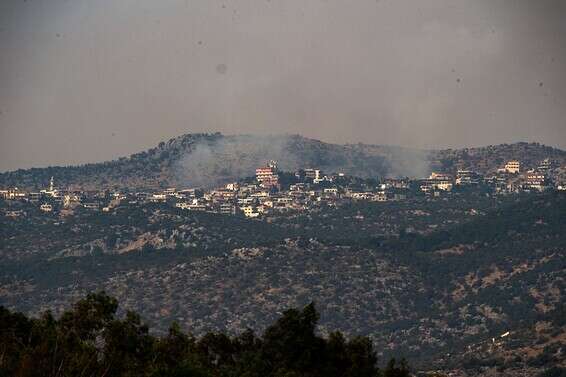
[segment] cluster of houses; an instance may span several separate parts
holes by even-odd
[[[224,214],[233,214],[240,213],[248,217],[253,218],[268,214],[292,211],[306,211],[320,205],[336,206],[345,199],[381,201],[406,199],[406,194],[395,193],[388,183],[384,183],[379,190],[361,192],[352,190],[348,185],[343,185],[336,182],[341,178],[346,179],[345,174],[326,175],[319,169],[303,169],[295,173],[293,183],[284,186],[280,179],[280,174],[275,161],[270,161],[267,165],[256,169],[255,182],[236,182],[211,190],[201,192],[199,196],[194,190],[189,197],[183,197],[170,193],[178,199],[174,205],[179,208],[195,211],[206,211]],[[398,180],[404,183],[403,189],[407,189],[408,180]]]
[[[326,176],[320,169],[309,168],[300,170],[296,172],[292,183],[286,184],[282,183],[276,161],[270,161],[267,166],[256,168],[255,182],[243,183],[230,183],[223,187],[204,192],[201,197],[194,197],[189,201],[180,201],[175,204],[176,207],[191,210],[209,211],[226,214],[232,214],[241,213],[247,217],[253,218],[269,214],[282,213],[292,211],[307,211],[316,207],[325,206],[335,207],[352,200],[379,201],[401,200],[406,199],[409,188],[409,179],[387,179],[377,187],[363,187],[367,190],[353,188],[348,177],[341,173]]]
[[[484,176],[471,170],[458,170],[455,176],[443,173],[432,173],[429,178],[421,181],[420,188],[423,192],[438,195],[442,192],[449,192],[456,186],[464,187],[477,186],[487,187],[497,194],[504,194],[524,192],[541,192],[553,188],[560,190],[566,190],[566,187],[560,183],[560,179],[555,173],[555,167],[552,160],[546,158],[534,169],[528,169],[522,172],[520,161],[514,160],[509,161],[501,168],[489,175]]]
[[[291,181],[283,182],[276,161],[270,161],[267,165],[256,169],[255,180],[229,183],[223,186],[209,190],[169,188],[161,191],[128,193],[101,191],[61,191],[56,188],[52,177],[48,188],[37,192],[27,192],[16,189],[0,190],[0,199],[23,201],[36,203],[40,211],[47,213],[55,211],[62,215],[72,215],[77,208],[93,211],[112,212],[122,204],[132,205],[150,203],[163,203],[183,210],[211,212],[229,215],[241,214],[250,218],[292,211],[306,211],[323,205],[335,207],[356,201],[387,202],[404,200],[412,196],[424,195],[439,196],[447,195],[457,188],[465,188],[484,187],[497,194],[512,193],[523,191],[541,191],[552,188],[566,191],[566,186],[553,183],[553,174],[555,170],[551,160],[545,159],[537,168],[522,172],[520,161],[510,161],[491,175],[485,176],[470,170],[458,170],[455,175],[434,172],[426,179],[412,180],[407,178],[401,179],[385,179],[376,184],[359,183],[343,174],[326,175],[319,169],[310,168],[297,171]],[[5,215],[11,217],[18,217],[26,214],[21,210],[6,210]]]

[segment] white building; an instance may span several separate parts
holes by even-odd
[[[52,212],[53,210],[53,206],[50,204],[45,203],[41,205],[40,206],[40,210],[44,212]]]
[[[516,160],[512,160],[507,162],[504,168],[504,171],[508,173],[514,174],[518,174],[520,171],[520,162]]]
[[[53,175],[50,179],[50,182],[49,189],[41,190],[40,192],[45,195],[48,196],[54,197],[54,198],[59,196],[59,192],[58,191],[54,186],[54,178]]]
[[[429,192],[438,190],[443,191],[451,191],[453,187],[453,181],[451,176],[447,174],[441,173],[437,173],[433,172],[429,177],[429,178],[423,181],[422,182],[420,187],[423,192]]]
[[[335,188],[326,188],[322,191],[326,194],[333,195],[338,195],[338,189],[334,187]]]
[[[526,180],[525,185],[527,189],[542,191],[546,189],[547,185],[546,177],[543,173],[535,172],[529,172],[526,176]]]
[[[175,207],[182,209],[193,211],[206,211],[207,208],[205,204],[201,203],[200,203],[198,199],[194,199],[190,202],[179,202],[175,204]]]
[[[260,213],[258,212],[254,206],[243,206],[239,208],[244,214],[246,217],[250,218],[254,218],[259,217]]]
[[[238,191],[239,187],[239,184],[236,182],[232,183],[229,183],[225,185],[226,190],[234,191]]]
[[[165,202],[167,199],[167,195],[164,193],[155,193],[151,195],[150,200],[150,201],[155,202]]]

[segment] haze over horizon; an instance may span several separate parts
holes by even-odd
[[[349,4],[336,0],[193,1],[107,0],[49,0],[6,0],[0,3],[0,150],[0,170],[105,161],[155,146],[159,142],[187,133],[220,131],[225,134],[297,134],[334,143],[390,144],[422,148],[465,147],[533,140],[566,150],[566,2],[558,0],[504,0],[500,1],[434,0],[423,2],[403,0],[362,0]]]

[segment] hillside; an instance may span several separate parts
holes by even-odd
[[[339,331],[325,339],[316,332],[319,315],[312,303],[299,310],[294,308],[287,310],[258,337],[251,328],[237,336],[216,332],[210,332],[198,338],[183,332],[175,323],[171,324],[167,336],[154,337],[136,312],[130,312],[124,317],[117,315],[118,301],[104,293],[92,293],[77,302],[58,319],[47,314],[39,318],[30,318],[0,307],[0,349],[2,353],[0,360],[0,376],[58,376],[62,377],[91,376],[145,376],[149,377],[170,376],[174,377],[293,376],[316,377],[346,376],[367,377],[410,377],[409,367],[405,361],[390,360],[384,369],[380,368],[370,339],[361,336],[348,340]]]
[[[236,333],[248,327],[262,330],[289,306],[302,306],[314,299],[321,313],[321,333],[337,328],[350,336],[358,334],[371,335],[381,359],[394,355],[405,355],[418,366],[467,370],[468,375],[477,375],[496,365],[506,367],[511,376],[564,364],[564,342],[566,331],[563,320],[566,242],[563,219],[566,208],[566,196],[560,193],[493,198],[463,195],[449,200],[423,198],[414,202],[359,204],[296,217],[281,217],[269,223],[205,213],[188,214],[167,206],[125,207],[112,217],[86,211],[69,220],[32,215],[10,226],[12,220],[2,220],[2,258],[0,304],[32,315],[49,308],[56,314],[68,307],[69,303],[93,290],[102,289],[119,298],[125,308],[138,311],[161,334],[173,320],[197,335],[213,329]],[[498,338],[509,330],[509,337]]]
[[[536,143],[517,142],[519,143],[509,144],[492,145],[484,147],[456,149],[448,149],[436,151],[431,154],[431,166],[437,169],[447,171],[454,171],[457,169],[470,169],[475,170],[481,173],[493,172],[504,165],[506,161],[513,160],[519,160],[524,167],[529,168],[535,168],[544,158],[549,158],[562,165],[566,162],[566,151]]]
[[[451,171],[458,167],[474,168],[481,172],[494,170],[506,160],[516,158],[524,162],[526,166],[534,166],[545,157],[553,157],[563,164],[566,160],[566,152],[538,144],[523,143],[457,150],[424,151],[400,147],[358,144],[338,145],[293,135],[264,136],[242,135],[227,136],[217,133],[213,134],[187,134],[161,143],[156,147],[130,156],[107,162],[77,166],[37,168],[0,173],[0,187],[17,187],[29,189],[44,188],[52,175],[58,187],[74,189],[134,188],[193,187],[214,185],[253,175],[254,169],[272,159],[277,160],[282,169],[290,171],[301,168],[316,167],[328,172],[342,172],[359,177],[396,176],[424,177],[433,169]]]

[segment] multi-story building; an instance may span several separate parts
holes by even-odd
[[[226,190],[233,191],[238,191],[239,187],[239,184],[236,182],[232,182],[234,183],[229,183],[225,185]]]
[[[389,188],[405,189],[409,187],[410,182],[408,178],[397,179],[391,178],[389,178],[384,181],[382,185],[382,189]]]
[[[336,196],[338,195],[338,188],[334,187],[330,187],[332,188],[327,188],[323,189],[323,193],[327,195],[331,195]]]
[[[168,197],[176,197],[177,193],[177,192],[176,188],[172,187],[173,188],[168,188],[162,193],[164,194]]]
[[[80,204],[80,199],[78,195],[74,194],[65,194],[63,197],[63,205],[65,208],[74,207]],[[112,199],[115,200],[117,199]]]
[[[453,187],[453,181],[451,176],[447,174],[443,173],[438,173],[432,172],[428,179],[422,180],[420,188],[423,192],[432,192],[440,190],[441,191],[451,191]]]
[[[221,214],[228,215],[234,215],[236,212],[236,208],[234,204],[230,203],[222,203],[221,205],[220,203],[219,211]]]
[[[308,179],[310,179],[314,181],[320,181],[322,178],[322,171],[318,169],[309,168],[305,168],[307,169],[304,169],[304,177]]]
[[[155,193],[151,195],[152,196],[148,199],[152,202],[165,202],[167,199],[167,195],[164,193]]]
[[[513,174],[517,174],[520,173],[520,162],[516,160],[511,160],[506,163],[504,169],[505,172]]]
[[[375,195],[373,199],[375,201],[380,202],[384,202],[388,200],[388,196],[386,192],[384,191],[378,191]]]
[[[256,169],[256,179],[262,187],[270,188],[271,187],[279,187],[279,179],[277,171],[277,163],[274,161],[270,161],[266,167],[261,167]]]
[[[260,214],[256,209],[254,206],[243,206],[239,208],[244,214],[246,217],[250,218],[254,218],[259,216]]]
[[[22,191],[20,191],[17,187],[11,189],[5,190],[1,190],[0,193],[0,197],[1,197],[7,200],[18,200],[26,198],[27,194],[26,192]]]
[[[551,159],[547,158],[541,162],[537,168],[537,172],[538,171],[542,173],[547,174],[552,170],[553,166],[553,162]]]
[[[219,190],[212,191],[211,194],[212,199],[229,200],[233,200],[236,196],[236,192],[225,189],[217,189]]]
[[[542,191],[546,189],[548,185],[547,184],[546,176],[542,173],[534,171],[527,173],[527,174],[525,178],[525,188],[531,190]]]
[[[175,207],[182,209],[193,211],[205,211],[207,210],[207,206],[203,203],[198,203],[200,202],[196,199],[189,203],[187,202],[180,202],[175,204]]]
[[[304,183],[298,183],[290,185],[289,190],[293,192],[304,192],[309,186],[308,184]]]
[[[52,212],[53,210],[53,206],[50,204],[45,203],[41,205],[40,206],[40,210],[44,212]]]
[[[374,193],[365,191],[367,192],[352,192],[350,193],[350,197],[355,200],[372,200],[374,197]]]
[[[189,198],[191,199],[197,197],[197,190],[195,189],[185,189],[177,192],[176,197],[180,199],[185,199]]]
[[[456,179],[455,181],[456,185],[464,186],[465,185],[477,185],[481,182],[482,178],[479,174],[473,171],[469,170],[458,170],[457,172]]]
[[[256,199],[251,197],[241,197],[243,198],[238,198],[237,201],[238,205],[243,206],[248,206],[256,202]]]

